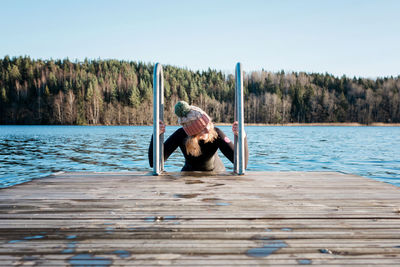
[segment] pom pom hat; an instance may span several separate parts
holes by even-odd
[[[208,124],[211,120],[209,116],[201,109],[195,106],[190,106],[187,102],[183,101],[179,101],[175,106],[175,113],[178,117],[178,123],[183,126],[184,131],[186,132],[188,136],[193,136],[199,134]]]

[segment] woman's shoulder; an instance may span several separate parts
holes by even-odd
[[[214,127],[215,131],[217,132],[218,136],[216,140],[221,144],[222,143],[227,143],[227,144],[231,143],[231,141],[227,135],[220,129],[218,127]]]
[[[220,128],[216,127],[214,127],[214,129],[217,133],[219,138],[220,137],[221,138],[222,137],[223,139],[226,135]]]
[[[224,132],[219,128],[214,126],[215,131],[219,134],[220,133],[224,134]]]
[[[166,141],[167,144],[179,144],[181,143],[186,139],[187,135],[183,129],[184,128],[178,128],[170,135]]]
[[[186,137],[187,135],[183,128],[184,127],[181,127],[176,130],[174,130],[176,131],[172,134],[175,135],[182,137]]]

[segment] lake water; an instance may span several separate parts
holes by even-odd
[[[134,171],[151,171],[148,162],[147,151],[153,127],[145,126],[0,126],[0,189],[62,171],[99,171],[103,172]],[[320,127],[316,126],[282,127],[247,126],[247,131],[250,154],[248,171],[335,171],[360,175],[400,186],[400,127]],[[165,167],[166,171],[180,171],[183,165],[183,157],[178,149],[166,162]],[[233,141],[233,136],[230,126],[220,127]],[[232,171],[232,164],[225,157],[221,155],[228,171]],[[179,127],[169,126],[166,133],[166,138]]]

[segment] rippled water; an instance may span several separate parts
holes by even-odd
[[[147,150],[153,127],[143,126],[0,126],[0,187],[6,187],[61,171],[151,171],[148,162]],[[273,127],[249,126],[245,128],[248,135],[250,154],[248,170],[255,171],[336,171],[361,175],[394,184],[400,187],[400,127]],[[178,150],[166,162],[165,167],[166,171],[179,171],[183,165],[183,157]],[[220,127],[230,138],[234,138],[229,126]],[[221,155],[228,171],[232,171],[232,164]],[[177,127],[167,127],[166,137],[170,135]]]

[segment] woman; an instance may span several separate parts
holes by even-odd
[[[213,125],[209,116],[202,110],[195,106],[191,106],[184,101],[179,101],[175,106],[175,113],[178,117],[178,122],[182,127],[175,131],[164,143],[164,161],[175,151],[175,149],[179,146],[185,158],[185,164],[181,171],[224,171],[225,168],[217,152],[218,148],[233,164],[234,160],[234,145],[224,133],[218,128]],[[150,166],[152,167],[153,149],[153,137],[150,143],[148,154]],[[247,139],[245,136],[245,166],[247,166],[248,158],[248,150]],[[232,127],[234,135],[238,136],[238,124],[236,121]],[[164,123],[160,121],[160,133],[165,133],[165,127]]]

